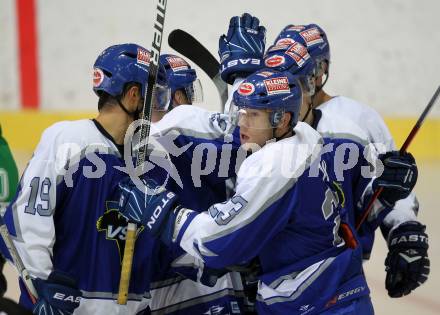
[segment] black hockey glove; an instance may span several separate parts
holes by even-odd
[[[425,226],[415,221],[411,221],[403,223],[393,230],[389,236],[388,241],[389,252],[385,261],[386,271],[386,278],[385,285],[388,292],[389,296],[394,298],[403,296],[408,294],[426,281],[430,271],[430,263],[427,252],[428,248],[428,237],[425,231]]]
[[[379,158],[382,162],[384,166],[384,171],[373,183],[373,189],[375,190],[380,187],[384,188],[378,199],[386,206],[393,207],[398,200],[406,198],[411,192],[417,181],[418,173],[417,165],[416,165],[415,160],[411,153],[405,153],[402,155],[397,151],[392,151],[379,155]]]

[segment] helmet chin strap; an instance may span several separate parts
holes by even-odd
[[[311,102],[309,104],[308,109],[304,117],[301,121],[304,122],[306,121],[311,112],[313,108],[313,97],[315,96],[312,96]]]
[[[288,130],[279,137],[275,137],[275,129],[277,128],[272,129],[273,131],[273,138],[275,138],[277,142],[278,141],[284,139],[286,135],[287,135],[292,132],[294,131],[292,130]]]
[[[325,78],[323,83],[319,86],[316,86],[314,93],[311,97],[312,105],[315,103],[315,98],[317,95],[323,88],[327,82],[329,78],[328,66],[328,62],[327,65],[327,69],[323,75],[320,76],[322,77],[325,73]]]
[[[329,76],[329,73],[327,72],[325,73],[326,75],[324,82],[319,86],[317,88],[314,94],[315,95],[321,91],[325,85],[328,80]]]
[[[317,87],[315,92],[311,97],[311,101],[309,104],[308,109],[304,117],[301,121],[303,122],[306,121],[311,112],[312,111],[315,98],[317,95],[323,88],[327,81],[329,77],[328,71],[326,74],[326,77],[324,81],[321,85]]]
[[[138,108],[135,110],[131,112],[127,110],[127,109],[122,103],[120,99],[121,98],[116,98],[118,104],[127,115],[133,118],[133,120],[137,120],[139,117],[141,112]]]

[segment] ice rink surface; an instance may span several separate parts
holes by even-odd
[[[440,222],[439,203],[435,196],[440,197],[440,162],[435,161],[417,161],[419,168],[419,178],[415,189],[420,203],[419,219],[426,225],[430,244],[429,254],[431,262],[431,272],[428,281],[421,287],[408,296],[397,299],[393,299],[389,298],[385,289],[384,281],[385,279],[384,262],[387,252],[386,245],[380,232],[378,230],[375,246],[372,255],[371,260],[365,264],[365,268],[370,289],[375,309],[376,315],[388,314],[411,315],[429,315],[440,314]],[[5,273],[8,279],[8,290],[6,295],[16,300],[18,299],[18,289],[16,272],[9,266],[5,266]],[[15,151],[14,156],[22,173],[32,153]]]

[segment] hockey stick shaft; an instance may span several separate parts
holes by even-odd
[[[401,148],[400,151],[402,153],[406,152],[407,149],[414,138],[421,127],[424,121],[438,98],[440,94],[440,86],[439,86],[421,115],[408,136]]]
[[[154,32],[152,44],[148,78],[142,114],[142,121],[140,133],[140,142],[145,141],[144,145],[141,145],[137,153],[136,164],[137,167],[144,165],[148,148],[148,139],[150,132],[150,126],[152,113],[154,89],[157,77],[159,62],[159,57],[161,49],[166,11],[167,0],[157,0],[156,11],[154,26]],[[118,297],[118,304],[126,305],[128,298],[128,293],[131,275],[136,236],[137,226],[133,223],[128,223],[125,245],[120,278]]]
[[[38,297],[38,294],[33,284],[32,279],[29,274],[24,265],[12,240],[6,225],[3,219],[0,214],[0,233],[3,240],[11,256],[13,262],[28,292],[30,298],[33,304],[35,304]]]
[[[440,94],[440,86],[439,86],[427,105],[419,118],[406,139],[400,150],[399,149],[400,154],[405,153],[407,149],[415,137],[433,106],[436,102]],[[370,213],[373,207],[374,203],[383,191],[383,187],[381,187],[375,191],[368,204],[362,216],[358,222],[356,226],[356,230],[359,230],[360,227],[366,219]]]
[[[201,44],[198,40],[184,30],[179,29],[175,29],[168,35],[168,42],[169,46],[193,62],[198,66],[210,77],[217,89],[221,100],[222,105],[223,107],[228,98],[227,84],[220,78],[220,72],[219,74],[220,65],[216,58],[210,53],[208,49]]]

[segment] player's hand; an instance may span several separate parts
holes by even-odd
[[[119,211],[125,218],[131,222],[142,225],[155,237],[160,237],[162,232],[167,228],[167,224],[173,225],[173,218],[169,218],[173,211],[177,211],[176,207],[180,208],[177,202],[178,200],[177,195],[156,184],[153,180],[144,181],[143,187],[138,187],[128,178],[119,183],[120,196],[119,203]]]
[[[417,182],[418,172],[417,166],[414,158],[411,153],[405,153],[401,156],[398,150],[379,155],[379,159],[381,160],[384,166],[384,171],[373,183],[373,189],[375,190],[380,187],[382,187],[383,191],[379,197],[380,201],[389,207],[393,207],[398,200],[408,197],[416,183]]]
[[[263,57],[265,49],[265,35],[266,31],[265,27],[259,25],[259,19],[245,12],[241,17],[235,16],[231,18],[227,35],[222,35],[219,40],[219,52],[221,67],[221,76],[223,80],[229,84],[233,84],[236,77],[246,77],[250,74],[262,68],[263,64]]]
[[[73,314],[74,310],[79,306],[82,295],[81,291],[77,288],[76,281],[64,273],[59,271],[53,271],[49,276],[47,280],[38,279],[34,280],[35,287],[39,296],[38,300],[34,307],[33,312],[34,314],[43,315],[54,315],[52,314],[64,315]]]
[[[427,252],[429,247],[428,242],[428,237],[425,231],[425,226],[415,221],[410,221],[400,225],[390,233],[388,241],[389,252],[385,261],[386,271],[386,278],[385,285],[390,297],[400,297],[408,294],[426,281],[430,272],[430,263]]]

